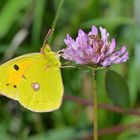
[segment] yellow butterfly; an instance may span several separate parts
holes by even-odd
[[[0,94],[1,94],[10,98],[18,101],[21,105],[30,110],[36,112],[49,112],[58,109],[60,106],[62,101],[63,91],[63,86],[60,69],[61,64],[60,63],[59,58],[55,53],[51,51],[50,47],[46,44],[42,49],[40,53],[32,53],[23,55],[9,61],[1,65],[0,66]]]

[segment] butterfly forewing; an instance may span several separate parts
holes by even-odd
[[[23,74],[28,68],[32,63],[34,58],[29,59],[28,56],[24,55],[27,57],[20,57],[12,60],[5,63],[0,66],[0,94],[1,94],[8,97],[13,99],[18,100],[18,88],[23,77]]]

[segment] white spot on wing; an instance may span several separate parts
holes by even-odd
[[[35,82],[36,83],[32,83],[31,85],[34,91],[38,91],[40,88],[40,87],[39,83]]]

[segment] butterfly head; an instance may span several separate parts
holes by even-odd
[[[41,52],[44,56],[45,54],[46,59],[48,60],[48,64],[50,64],[52,66],[61,66],[61,64],[59,60],[59,56],[54,52],[53,52],[48,44],[44,44],[46,45],[41,48]]]

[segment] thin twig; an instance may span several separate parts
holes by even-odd
[[[125,125],[120,124],[112,127],[107,128],[103,128],[99,130],[99,135],[102,136],[112,134],[121,133],[122,132],[127,130],[125,129],[134,128],[140,128],[140,122],[135,123],[137,122],[131,124]]]
[[[136,122],[131,124],[125,125],[123,125],[121,124],[106,128],[99,129],[99,136],[101,137],[102,136],[114,134],[123,133],[121,132],[128,130],[126,129],[135,128],[140,128],[140,122]],[[91,140],[92,138],[92,133],[88,133],[90,134],[86,134],[88,135],[84,137],[83,140]]]
[[[126,110],[120,107],[114,105],[104,104],[99,104],[99,108],[105,109],[112,112],[115,112],[123,114],[127,114],[140,116],[140,111],[132,109]],[[93,104],[94,103],[90,100],[86,100],[78,97],[72,96],[64,95],[64,99],[65,99],[76,102],[77,103],[84,105],[87,105],[92,106]]]

